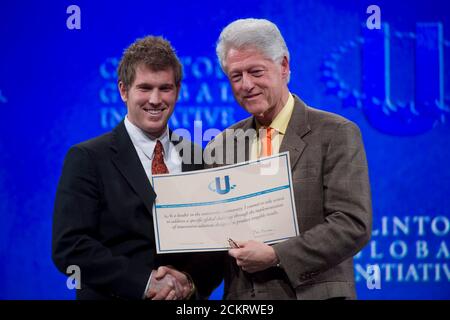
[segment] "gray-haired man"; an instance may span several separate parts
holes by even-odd
[[[228,138],[224,132],[209,144],[205,154],[211,156],[207,161],[212,167],[227,163],[225,158],[248,160],[281,152],[289,151],[300,235],[272,246],[251,240],[251,235],[242,235],[242,239],[235,239],[240,248],[230,249],[226,264],[224,298],[229,299],[309,299],[356,298],[352,258],[370,239],[372,218],[370,190],[366,158],[360,132],[356,125],[343,117],[309,107],[287,89],[290,73],[290,57],[286,44],[277,27],[269,21],[262,19],[242,19],[229,24],[221,33],[217,46],[217,53],[222,67],[229,79],[235,98],[252,116],[232,126],[236,133],[234,139],[239,142],[229,148]],[[253,139],[239,139],[249,131],[258,132]]]

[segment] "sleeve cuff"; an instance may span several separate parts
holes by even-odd
[[[153,269],[152,271],[147,282],[147,284],[145,288],[145,291],[144,291],[142,299],[146,299],[148,297],[146,296],[148,291],[150,287],[151,279],[152,279]]]

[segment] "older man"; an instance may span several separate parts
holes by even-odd
[[[289,151],[294,191],[300,235],[283,242],[271,245],[251,240],[251,235],[244,235],[236,241],[239,248],[229,250],[226,266],[224,295],[225,299],[311,299],[356,298],[352,257],[369,241],[372,221],[370,189],[366,159],[360,131],[354,123],[340,116],[310,107],[289,91],[290,59],[286,44],[277,27],[269,21],[261,19],[243,19],[232,22],[220,34],[216,50],[221,66],[228,77],[236,100],[252,116],[232,126],[236,143],[229,145],[228,129],[208,145],[206,153],[212,166],[226,164],[228,159],[249,160],[282,152]],[[255,136],[248,133],[249,140],[241,138],[249,132],[256,132]]]
[[[201,158],[201,148],[177,137],[169,130],[167,124],[177,101],[182,79],[182,67],[170,43],[161,37],[148,36],[133,43],[124,53],[118,69],[119,90],[128,112],[124,120],[111,132],[72,147],[67,154],[55,201],[53,232],[53,260],[60,271],[65,273],[68,266],[79,266],[81,283],[77,293],[78,299],[188,299],[194,292],[196,282],[200,294],[207,296],[214,286],[207,261],[203,262],[203,256],[192,254],[156,255],[152,210],[156,194],[150,183],[152,175],[203,169],[203,163],[193,163],[194,158]],[[185,150],[184,156],[179,152]]]

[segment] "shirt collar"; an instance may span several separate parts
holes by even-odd
[[[152,159],[157,140],[161,140],[160,141],[163,147],[164,153],[164,158],[167,159],[169,154],[169,148],[170,144],[169,135],[169,130],[167,126],[163,134],[159,137],[155,139],[150,138],[144,131],[129,121],[128,114],[124,120],[124,124],[134,146],[141,149],[144,154],[150,159]]]
[[[288,99],[285,105],[284,106],[272,122],[271,121],[270,127],[274,129],[278,132],[282,134],[285,134],[290,119],[294,108],[294,99],[291,93],[289,93]],[[257,129],[258,131],[261,126],[261,124],[257,121],[256,120]]]

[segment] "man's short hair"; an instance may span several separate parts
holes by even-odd
[[[169,69],[172,69],[174,73],[174,78],[176,86],[181,85],[182,75],[182,67],[173,47],[171,46],[170,42],[162,37],[151,36],[147,36],[141,39],[138,39],[125,50],[118,67],[118,81],[122,82],[128,90],[134,82],[136,73],[136,68],[140,65],[144,65],[153,71],[161,71]]]
[[[225,59],[230,49],[255,49],[261,52],[266,57],[277,63],[281,62],[284,56],[286,56],[289,62],[290,56],[286,43],[277,26],[273,23],[265,19],[259,19],[250,18],[246,19],[240,19],[231,23],[223,29],[219,37],[216,48],[216,52],[221,66],[224,71],[226,71]]]

